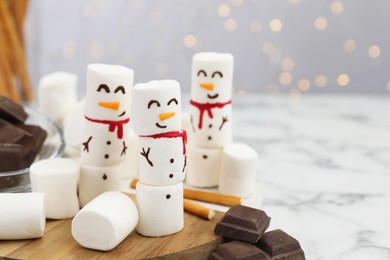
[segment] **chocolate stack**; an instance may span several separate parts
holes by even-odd
[[[222,235],[227,243],[219,245],[211,255],[210,259],[222,260],[231,259],[254,259],[277,260],[304,260],[305,256],[298,241],[280,229],[267,232],[265,232],[269,225],[270,219],[264,211],[240,205],[237,205],[228,210],[226,214],[217,225],[215,229],[215,233]]]
[[[47,136],[47,132],[40,127],[35,125],[23,124],[27,118],[27,114],[22,107],[4,96],[0,96],[0,172],[14,171],[27,168],[32,164],[42,145]]]

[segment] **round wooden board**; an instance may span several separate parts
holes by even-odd
[[[214,230],[216,224],[224,214],[217,211],[214,220],[209,221],[187,213],[184,214],[185,220],[185,224],[184,229],[180,232],[170,236],[154,238],[144,237],[133,231],[124,241],[111,251],[105,252],[87,249],[82,247],[75,241],[71,235],[71,219],[54,221],[48,221],[46,227],[44,236],[40,239],[36,239],[17,241],[0,241],[0,256],[21,259],[109,259],[113,258],[134,259],[208,259],[210,254],[218,244],[222,243],[222,237],[215,235]]]

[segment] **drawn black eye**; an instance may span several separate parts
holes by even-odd
[[[223,79],[223,74],[219,71],[215,71],[214,73],[213,71],[212,78],[213,78],[217,75],[219,75],[221,79],[222,77]]]
[[[121,94],[125,94],[125,88],[121,85],[119,86],[115,89],[114,93],[116,93],[120,91],[123,93]]]
[[[168,105],[169,105],[173,102],[177,104],[175,105],[178,105],[178,102],[176,98],[173,98],[169,100],[167,104]]]
[[[97,90],[97,92],[101,92],[99,91],[104,90],[106,93],[110,93],[110,91],[109,87],[105,84],[100,84]]]
[[[150,102],[149,100],[148,107],[149,110],[153,103],[154,105],[154,103],[158,106],[156,107],[160,107],[160,103],[156,100],[151,100]]]
[[[198,78],[202,73],[204,77],[207,77],[207,73],[203,70],[199,70],[197,74]]]

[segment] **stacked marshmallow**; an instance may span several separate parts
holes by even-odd
[[[133,82],[133,70],[127,68],[122,66],[101,64],[89,64],[87,71],[87,80],[86,95],[84,107],[84,123],[81,153],[80,179],[79,186],[79,198],[81,207],[85,206],[87,203],[99,195],[107,191],[119,191],[121,186],[121,176],[124,170],[123,163],[128,149],[126,139],[129,132],[129,126],[131,106],[131,97]]]
[[[140,152],[139,157],[139,181],[136,187],[136,194],[139,216],[137,230],[141,235],[154,237],[170,235],[180,231],[184,225],[183,200],[183,188],[184,172],[186,165],[186,133],[181,128],[181,96],[179,83],[172,80],[161,80],[140,84],[136,84],[133,90],[133,121],[134,131],[139,137]]]
[[[233,67],[233,56],[228,53],[203,52],[194,55],[192,61],[192,67],[190,113],[190,119],[192,127],[191,140],[188,150],[188,165],[186,181],[189,185],[199,187],[209,187],[218,186],[221,160],[223,147],[232,142],[232,107],[231,103],[232,91]]]

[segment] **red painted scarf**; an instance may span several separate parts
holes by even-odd
[[[187,154],[186,153],[187,136],[185,130],[180,130],[182,131],[176,131],[163,133],[151,135],[140,135],[140,137],[148,137],[156,139],[159,138],[175,138],[180,137],[182,138],[183,148],[183,155]]]
[[[212,119],[213,117],[212,109],[215,108],[223,108],[224,106],[232,103],[230,99],[229,101],[223,103],[217,102],[219,103],[207,103],[209,102],[203,103],[199,103],[192,100],[190,100],[190,104],[198,108],[200,112],[199,119],[198,128],[201,129],[202,129],[203,123],[203,116],[205,111],[207,111],[208,116]]]
[[[92,122],[97,123],[106,124],[109,126],[109,130],[110,132],[114,132],[116,128],[117,132],[117,137],[120,139],[124,138],[123,137],[123,128],[124,124],[127,124],[130,120],[130,118],[118,121],[104,120],[93,119],[86,116],[85,117],[86,119]]]

